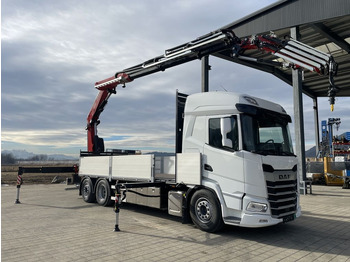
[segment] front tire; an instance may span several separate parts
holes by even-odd
[[[214,232],[218,231],[222,228],[224,224],[222,219],[221,212],[220,204],[215,194],[210,191],[205,189],[202,189],[195,192],[191,199],[190,204],[190,215],[193,222],[197,227],[204,231],[209,232]]]
[[[109,183],[104,179],[102,180],[101,180],[97,183],[95,192],[96,194],[96,201],[99,205],[103,206],[107,206],[111,204],[112,203],[111,198],[111,191]]]

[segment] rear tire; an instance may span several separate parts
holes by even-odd
[[[104,206],[106,206],[111,205],[112,201],[111,200],[111,191],[110,186],[107,180],[103,179],[97,183],[95,193],[96,197],[96,201],[99,205]]]
[[[88,203],[91,203],[95,201],[95,195],[93,191],[93,184],[90,178],[85,178],[82,183],[81,188],[81,194],[84,201]]]
[[[190,215],[193,222],[198,228],[204,231],[209,232],[214,232],[218,231],[222,228],[224,224],[222,218],[220,204],[215,194],[208,190],[202,189],[195,192],[191,199],[190,204]]]

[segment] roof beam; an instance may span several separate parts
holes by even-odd
[[[310,25],[314,30],[315,31],[326,37],[348,53],[350,54],[350,44],[348,43],[341,37],[337,34],[335,33],[329,28],[322,23],[316,23],[314,24],[310,24]]]
[[[224,54],[222,53],[216,53],[212,55],[220,58],[246,66],[262,71],[272,74],[289,85],[293,84],[291,75],[286,73],[279,69],[275,66],[252,61],[242,60],[236,57],[232,57]],[[303,93],[311,98],[316,98],[317,96],[315,93],[310,90],[304,85],[303,88]]]
[[[285,74],[274,66],[253,61],[243,60],[240,59],[236,57],[232,57],[224,54],[222,53],[216,53],[212,55],[226,60],[233,62],[246,66],[262,71],[267,72],[273,74],[277,76],[283,81],[290,85],[292,85],[292,81],[291,77],[286,74]]]

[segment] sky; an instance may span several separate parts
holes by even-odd
[[[52,0],[1,0],[1,150],[23,149],[38,154],[63,154],[76,156],[87,147],[86,130],[86,118],[98,92],[94,87],[95,82],[111,76],[116,72],[162,54],[167,49],[185,43],[237,20],[275,2],[271,0],[251,0],[243,1],[221,0],[217,1],[207,0],[196,1],[176,0],[171,1],[141,0],[126,1],[108,0],[104,1]],[[174,152],[175,106],[175,97],[176,89],[183,93],[192,94],[201,91],[201,62],[197,60],[139,79],[127,84],[126,88],[117,87],[117,94],[113,95],[101,116],[98,134],[105,139],[105,148],[140,149],[144,152],[153,150],[169,152]],[[210,91],[229,91],[248,94],[276,102],[282,105],[293,118],[293,98],[292,88],[272,75],[216,58],[210,56]],[[334,112],[330,112],[328,98],[321,98],[319,102],[319,120],[325,120],[331,117],[341,117],[342,123],[335,135],[350,131],[349,98],[337,98]],[[315,144],[312,100],[304,95],[304,117],[306,148]],[[293,123],[290,128],[294,139]]]

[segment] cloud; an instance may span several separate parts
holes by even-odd
[[[125,2],[108,0],[101,2],[91,0],[83,1],[74,0],[48,1],[2,0],[2,54],[1,58],[2,112],[2,149],[10,149],[18,146],[30,148],[35,153],[44,153],[45,148],[49,151],[70,152],[86,148],[86,118],[98,92],[93,86],[95,82],[111,76],[116,72],[162,54],[167,49],[189,41],[241,18],[274,2],[273,0],[236,2],[232,1],[192,1],[178,0],[174,1],[138,0]],[[201,87],[201,65],[199,60],[130,82],[125,89],[117,87],[117,95],[113,95],[101,117],[99,135],[106,138],[106,147],[117,147],[152,150],[157,149],[174,151],[175,103],[175,89],[188,94],[199,92]],[[293,113],[292,88],[269,74],[211,57],[210,89],[242,92],[278,102],[284,106],[289,113]],[[307,140],[313,140],[312,121],[313,117],[312,104],[307,97],[305,103],[306,116]],[[342,98],[337,101],[336,108],[344,120],[344,127],[350,129],[347,119],[348,101]],[[322,105],[328,103],[322,101],[320,118],[328,118],[328,111]]]

